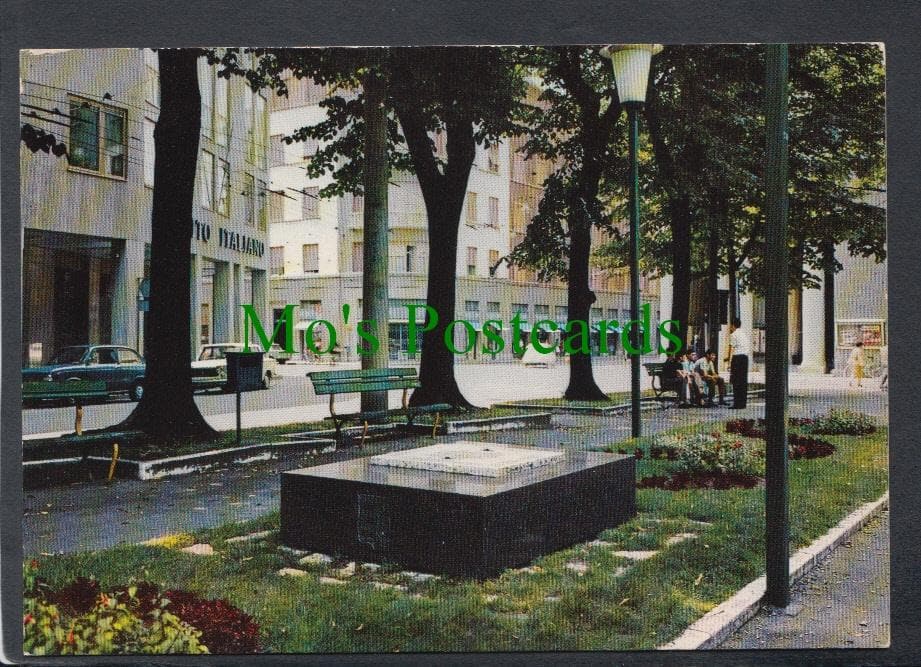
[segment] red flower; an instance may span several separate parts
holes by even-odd
[[[39,565],[39,563],[36,559],[32,559],[30,562],[30,567],[33,569],[38,569]]]
[[[27,613],[23,618],[23,623],[24,625],[28,625],[35,622],[35,620],[32,614],[31,613]]]

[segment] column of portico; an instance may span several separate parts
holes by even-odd
[[[801,367],[802,371],[814,373],[825,373],[825,366],[824,285],[820,285],[818,288],[802,289],[802,351],[803,357]]]
[[[116,269],[112,294],[111,343],[141,348],[140,341],[138,306],[137,302],[139,286],[144,274],[145,242],[126,239]]]
[[[233,322],[234,286],[232,267],[229,262],[214,262],[212,309],[213,335],[212,341],[216,343],[233,342],[234,334]]]

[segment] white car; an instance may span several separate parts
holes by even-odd
[[[227,380],[227,369],[226,352],[241,352],[245,349],[242,343],[217,343],[203,346],[197,360],[192,362],[192,373],[193,389],[202,389],[225,388]],[[263,370],[262,387],[267,390],[271,385],[273,379],[277,377],[277,361],[269,355],[263,354]],[[250,344],[250,351],[257,352],[264,352],[260,344]]]

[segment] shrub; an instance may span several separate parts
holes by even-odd
[[[814,419],[805,429],[810,433],[832,435],[865,435],[875,433],[877,426],[874,418],[866,414],[845,409],[832,408],[828,414]]]
[[[674,448],[677,471],[691,474],[700,473],[734,474],[745,475],[760,475],[762,471],[762,463],[751,447],[737,439],[728,438],[720,432],[714,432],[707,434],[700,433],[682,436],[660,442],[657,446],[664,448]]]
[[[137,613],[139,604],[134,587],[127,589],[127,601],[120,600],[117,596],[100,593],[89,610],[72,616],[63,613],[44,596],[36,577],[34,564],[29,564],[24,571],[25,585],[23,627],[23,651],[30,655],[169,654],[208,654],[208,648],[199,641],[200,632],[164,608],[168,603],[164,600],[145,613]],[[93,589],[83,581],[76,585],[73,591],[82,591],[72,599],[78,604],[85,604],[82,592]]]

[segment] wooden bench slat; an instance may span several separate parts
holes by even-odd
[[[108,394],[105,381],[97,381],[83,380],[85,381],[59,382],[37,381],[22,383],[22,391],[23,397],[33,398],[40,397],[53,398],[91,396],[104,396]]]
[[[315,394],[327,394],[358,393],[370,391],[378,391],[408,389],[417,388],[420,384],[418,379],[407,379],[405,380],[396,380],[368,381],[356,380],[351,382],[331,383],[314,383],[314,390]]]
[[[395,367],[397,368],[374,369],[365,369],[330,371],[319,371],[308,373],[308,377],[314,380],[329,380],[346,379],[386,377],[394,377],[413,376],[417,375],[417,370],[413,367]]]

